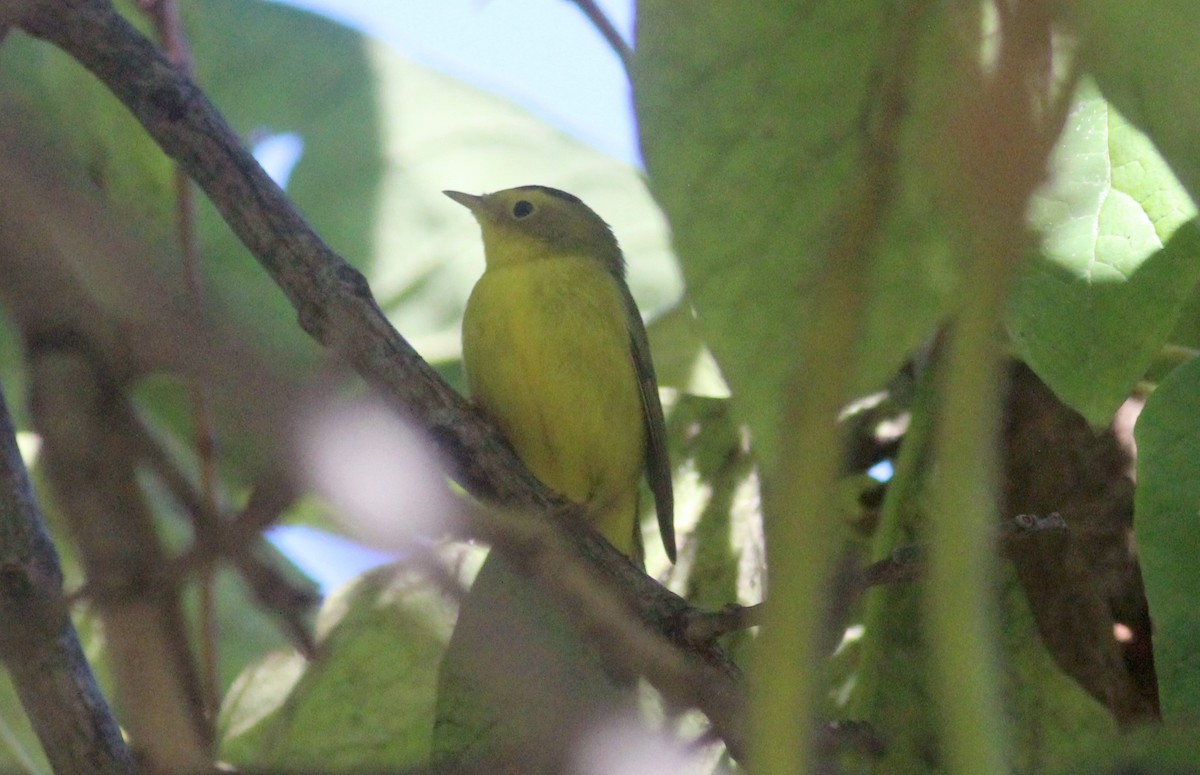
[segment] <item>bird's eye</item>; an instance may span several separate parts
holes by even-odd
[[[512,211],[514,217],[520,219],[524,218],[530,215],[534,212],[535,208],[533,204],[526,200],[520,200],[514,204]]]

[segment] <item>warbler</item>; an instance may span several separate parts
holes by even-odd
[[[641,546],[638,515],[640,481],[644,473],[653,492],[661,537],[668,556],[674,563],[673,493],[664,418],[644,324],[626,282],[624,256],[610,227],[576,196],[547,186],[528,185],[479,196],[449,190],[443,193],[470,210],[481,227],[487,267],[470,295],[462,325],[463,360],[472,401],[499,426],[525,465],[545,486],[584,506],[595,527],[619,550],[639,562]]]

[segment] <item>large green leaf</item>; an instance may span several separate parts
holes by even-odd
[[[439,665],[457,612],[453,600],[423,573],[397,566],[370,571],[328,599],[319,621],[320,652],[316,660],[308,663],[293,655],[274,653],[247,669],[231,691],[220,715],[222,757],[248,768],[301,769],[318,762],[327,771],[361,771],[365,768],[396,769],[425,763],[429,757]],[[462,563],[477,568],[478,558]]]
[[[1135,436],[1138,447],[1138,485],[1135,496],[1135,523],[1139,557],[1154,626],[1154,657],[1164,718],[1171,720],[1194,720],[1200,713],[1200,608],[1195,604],[1200,597],[1200,360],[1194,360],[1170,373],[1148,400],[1136,426]]]
[[[1095,425],[1106,425],[1168,338],[1200,273],[1200,230],[1193,220],[1196,208],[1146,136],[1132,126],[1089,85],[1080,92],[1052,158],[1051,178],[1034,199],[1031,220],[1042,236],[1042,256],[1029,263],[1015,289],[1009,326],[1020,355],[1058,395]]]
[[[892,20],[884,4],[825,4],[802,15],[786,4],[706,4],[681,13],[674,2],[639,3],[637,55],[633,73],[642,143],[655,194],[669,215],[688,288],[704,336],[731,387],[737,412],[751,425],[759,454],[769,454],[780,426],[781,394],[806,357],[803,332],[822,323],[814,319],[817,282],[847,229],[879,229],[881,239],[866,244],[880,253],[865,259],[870,297],[863,304],[866,322],[854,371],[859,388],[877,387],[942,315],[943,299],[951,284],[930,267],[945,260],[940,249],[931,247],[928,222],[909,216],[915,200],[898,195],[875,221],[863,222],[846,209],[870,171],[870,142],[862,107],[877,95],[878,80],[895,43],[887,34]]]
[[[1070,0],[1057,6],[1075,25],[1080,37],[1085,68],[1093,75],[1105,96],[1154,142],[1193,198],[1200,198],[1200,157],[1195,144],[1196,127],[1200,126],[1200,102],[1194,96],[1200,92],[1200,49],[1194,44],[1200,34],[1200,5],[1190,0]]]
[[[757,652],[756,741],[765,771],[796,771],[804,767],[803,735],[791,735],[820,690],[817,671],[796,671],[794,663],[815,664],[823,657],[813,649],[829,564],[845,534],[842,520],[829,518],[829,499],[838,467],[834,417],[854,392],[878,389],[944,315],[955,277],[949,241],[934,212],[923,169],[935,116],[947,100],[925,76],[948,69],[917,66],[947,53],[941,25],[924,25],[920,9],[900,10],[888,2],[818,4],[799,9],[792,3],[692,4],[685,9],[667,0],[645,0],[638,5],[638,38],[632,74],[643,148],[653,190],[667,212],[700,330],[730,388],[733,415],[748,426],[764,483],[764,517],[771,587],[761,648]]]

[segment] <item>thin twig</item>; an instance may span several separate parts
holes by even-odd
[[[575,4],[589,20],[606,41],[621,61],[626,73],[630,72],[633,51],[601,9],[595,4],[594,0],[572,0]]]
[[[206,507],[195,514],[197,520],[205,520],[217,511],[217,480],[215,420],[206,386],[194,376],[189,383],[197,458],[200,474],[200,494]],[[190,178],[182,167],[174,165],[178,235],[188,294],[192,310],[206,309],[199,245],[196,226],[197,216],[194,191]],[[214,567],[208,567],[199,576],[199,617],[201,680],[205,713],[211,718],[215,716],[220,701]],[[152,21],[167,58],[185,75],[194,78],[194,61],[175,0],[143,0],[142,10]],[[214,539],[220,523],[200,521],[195,536],[196,542]]]
[[[896,549],[890,557],[872,564],[860,571],[857,581],[860,593],[873,586],[912,582],[920,579],[924,571],[924,553],[919,546],[903,546]]]
[[[240,514],[230,520],[221,520],[208,540],[197,542],[174,563],[174,584],[182,584],[185,578],[198,570],[212,569],[223,560],[229,562],[238,572],[261,608],[276,617],[299,652],[307,658],[315,655],[315,643],[309,622],[312,611],[320,603],[320,595],[311,585],[292,581],[277,567],[262,535],[296,499],[295,489],[286,477],[273,471],[261,478],[252,489],[250,498]],[[185,480],[181,482],[177,471],[165,477],[171,490],[189,510],[204,507],[198,495]],[[150,462],[160,476],[174,467],[164,453]],[[181,485],[183,494],[176,489]]]

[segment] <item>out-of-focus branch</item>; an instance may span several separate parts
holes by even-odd
[[[77,336],[64,335],[56,339],[49,336],[28,343],[31,405],[34,422],[43,439],[43,458],[47,476],[72,533],[87,574],[88,592],[103,620],[118,694],[133,741],[154,772],[187,772],[200,770],[210,765],[209,733],[183,619],[178,587],[170,583],[166,555],[137,482],[136,442],[130,438],[123,395],[91,357]]]
[[[707,611],[695,610],[688,617],[684,636],[689,643],[698,644],[707,644],[719,637],[731,633],[761,625],[762,603],[750,606],[730,604],[716,611]]]
[[[134,773],[134,762],[87,662],[68,613],[62,590],[62,576],[56,551],[44,527],[35,496],[16,443],[13,426],[3,397],[0,393],[0,622],[0,656],[55,772]]]
[[[326,246],[298,214],[278,186],[266,175],[201,91],[175,68],[104,0],[27,0],[19,24],[29,33],[53,42],[87,67],[130,109],[165,152],[179,163],[206,192],[218,210],[291,301],[303,329],[345,361],[430,434],[452,466],[455,478],[472,494],[520,513],[537,515],[551,539],[529,542],[485,519],[475,521],[480,535],[498,546],[544,590],[575,607],[595,605],[595,621],[584,622],[586,628],[608,621],[613,631],[602,640],[627,646],[637,641],[638,666],[672,701],[703,709],[734,751],[744,748],[737,671],[718,648],[690,649],[682,635],[687,604],[640,572],[596,533],[579,525],[562,533],[558,525],[578,522],[577,515],[530,475],[495,429],[472,410],[390,325],[379,309],[362,275]],[[633,631],[634,622],[619,613],[627,603],[654,632]],[[684,650],[671,650],[670,641]]]
[[[221,520],[215,517],[206,539],[198,542],[175,565],[175,583],[182,584],[188,575],[200,569],[215,567],[218,562],[227,561],[234,566],[260,606],[277,618],[299,652],[309,659],[316,654],[316,645],[310,629],[310,615],[320,602],[320,595],[315,586],[287,578],[278,568],[273,551],[262,535],[296,499],[297,493],[292,483],[278,471],[270,471],[256,483],[243,510],[231,520]],[[144,446],[149,453],[146,458],[184,508],[193,515],[206,507],[200,494],[194,490],[166,453],[143,428]],[[195,519],[197,533],[204,524]]]

